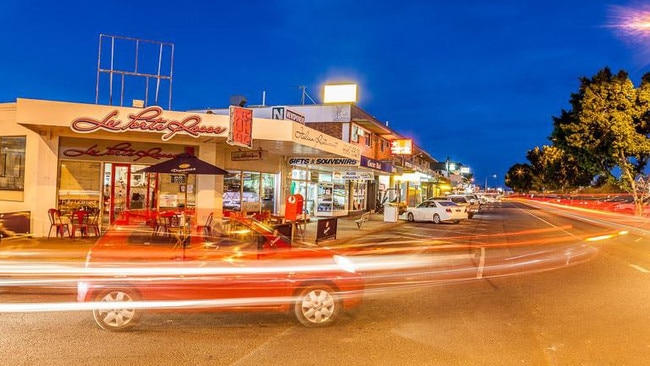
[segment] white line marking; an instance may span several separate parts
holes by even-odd
[[[485,253],[486,255],[485,247],[481,247],[480,250],[480,256],[479,265],[477,269],[477,279],[481,279],[483,276],[483,270],[485,263]]]

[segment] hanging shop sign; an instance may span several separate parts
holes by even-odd
[[[398,139],[391,142],[391,151],[393,155],[411,155],[412,153],[412,140],[410,139]]]
[[[232,151],[231,154],[231,161],[243,161],[258,160],[262,160],[262,150],[252,150],[248,151]]]
[[[253,109],[234,106],[230,106],[229,110],[230,116],[230,128],[227,141],[228,144],[238,146],[245,147],[251,149],[252,147],[252,141]]]
[[[362,180],[369,181],[374,180],[374,175],[372,172],[350,171],[334,171],[333,174],[333,179],[340,180]]]
[[[206,124],[198,114],[180,114],[183,118],[177,119],[170,117],[159,106],[154,106],[143,109],[136,109],[137,113],[129,113],[124,117],[120,117],[120,112],[125,110],[124,108],[118,109],[114,109],[104,116],[100,118],[85,116],[74,119],[69,127],[75,132],[80,133],[92,133],[98,131],[104,131],[118,133],[126,132],[130,131],[135,132],[151,132],[162,133],[161,139],[166,142],[178,134],[180,134],[197,138],[201,136],[210,135],[214,136],[221,135],[228,129],[223,126],[217,126]],[[174,114],[179,115],[178,111]]]
[[[287,160],[289,165],[300,166],[315,165],[338,166],[359,166],[359,160],[355,159],[343,158],[319,157],[291,157]]]

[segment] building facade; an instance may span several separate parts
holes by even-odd
[[[354,104],[353,103],[326,105],[268,106],[253,106],[255,116],[271,119],[288,119],[297,122],[354,146],[360,151],[361,156],[359,161],[316,160],[297,155],[291,156],[287,162],[292,168],[291,191],[304,195],[307,211],[316,216],[340,216],[359,211],[377,210],[379,205],[389,202],[401,202],[405,205],[415,206],[428,197],[440,195],[441,189],[439,184],[441,175],[431,168],[438,161],[421,148],[414,146],[412,151],[405,155],[396,155],[391,147],[394,141],[405,139],[404,137]],[[227,109],[217,109],[210,112],[218,114],[228,114]]]
[[[174,209],[180,206],[194,210],[196,223],[202,223],[211,212],[219,219],[229,210],[283,214],[285,198],[294,191],[293,169],[286,162],[294,156],[335,161],[361,161],[361,150],[356,146],[294,121],[252,117],[251,147],[242,147],[228,143],[231,124],[230,116],[208,113],[167,111],[158,107],[136,108],[27,99],[19,99],[14,103],[0,103],[0,162],[0,214],[26,219],[28,228],[24,231],[36,236],[47,236],[50,229],[48,210],[54,207],[66,214],[80,207],[100,210],[102,225],[107,226],[126,210],[159,210]],[[229,171],[227,176],[183,175],[142,173],[144,167],[166,160],[183,152],[191,153],[199,158]]]

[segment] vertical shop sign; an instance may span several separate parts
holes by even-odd
[[[234,106],[230,106],[229,113],[230,111],[230,128],[227,143],[232,145],[249,148],[252,148],[252,131],[253,113],[252,109]]]

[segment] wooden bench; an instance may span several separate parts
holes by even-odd
[[[365,212],[367,213],[362,214],[359,219],[355,220],[355,222],[358,228],[360,229],[363,223],[367,222],[369,220],[370,216],[370,212]]]

